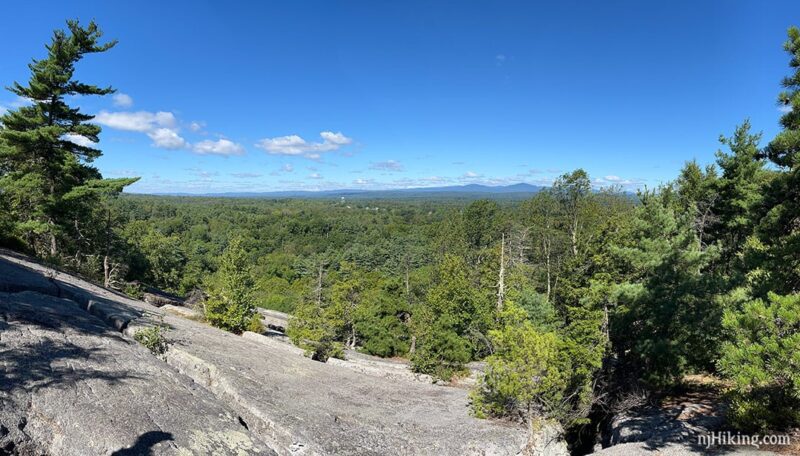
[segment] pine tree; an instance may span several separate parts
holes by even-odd
[[[529,422],[544,418],[560,420],[570,424],[568,380],[571,371],[570,358],[564,350],[564,343],[555,332],[538,330],[527,318],[525,312],[510,300],[501,315],[499,328],[491,331],[490,336],[496,351],[486,359],[486,371],[471,394],[473,411],[478,417],[486,415],[520,417]]]
[[[123,188],[136,182],[139,178],[94,179],[83,185],[74,188],[62,197],[63,204],[68,206],[68,212],[77,217],[68,227],[72,240],[71,247],[74,252],[71,256],[73,268],[91,277],[101,277],[104,285],[109,287],[115,284],[116,280],[124,275],[127,246],[120,233],[122,223],[112,203],[115,198],[122,192]]]
[[[768,290],[784,294],[800,292],[800,29],[793,27],[788,30],[788,39],[783,48],[790,54],[790,67],[794,69],[794,74],[784,79],[783,84],[786,90],[778,96],[779,103],[788,111],[779,119],[783,129],[765,148],[765,154],[780,170],[771,181],[764,199],[764,216],[756,229],[757,239],[752,239],[749,246],[750,258],[755,262],[756,270],[750,274],[760,283],[754,283],[758,297],[763,297]]]
[[[647,192],[640,194],[642,204],[638,207],[626,243],[614,249],[618,258],[630,267],[628,280],[618,285],[615,291],[617,310],[612,326],[612,341],[621,360],[626,361],[627,368],[638,372],[643,379],[656,386],[668,384],[679,378],[687,369],[711,368],[716,354],[714,348],[719,346],[721,310],[715,299],[716,286],[713,275],[705,273],[708,265],[716,256],[715,248],[701,249],[690,214],[680,214],[672,191],[667,187],[659,193]]]
[[[715,183],[717,196],[712,209],[717,221],[712,230],[715,238],[722,243],[722,263],[728,273],[735,269],[741,273],[745,266],[740,261],[740,254],[745,242],[753,233],[758,220],[763,198],[763,190],[770,175],[764,168],[764,160],[759,157],[760,151],[758,145],[762,135],[750,133],[750,123],[748,119],[737,128],[731,138],[721,137],[720,142],[730,148],[730,153],[717,151],[717,161],[721,174]]]
[[[462,372],[465,364],[472,359],[472,351],[467,336],[478,305],[478,299],[467,274],[467,266],[462,258],[447,254],[440,265],[438,283],[429,291],[425,305],[415,314],[414,333],[417,337],[416,350],[411,358],[412,367],[417,371],[430,374],[448,381],[453,375]]]
[[[205,304],[205,317],[211,324],[235,333],[241,333],[246,329],[256,314],[253,293],[255,282],[252,276],[247,255],[242,246],[242,239],[237,237],[232,239],[220,258],[219,268],[210,281],[207,291],[209,296]]]
[[[101,128],[89,122],[93,117],[67,105],[64,97],[78,95],[106,95],[115,91],[109,87],[103,88],[74,80],[75,64],[88,54],[104,52],[116,45],[116,41],[100,43],[101,32],[93,21],[84,28],[76,21],[67,21],[68,31],[56,30],[47,49],[47,57],[30,63],[31,76],[26,86],[16,82],[9,90],[32,104],[8,112],[0,118],[0,186],[16,232],[39,253],[46,253],[53,257],[59,255],[59,238],[63,236],[67,224],[76,218],[68,212],[74,207],[64,203],[64,197],[75,189],[101,177],[98,170],[88,165],[102,154],[100,150],[73,142],[78,137],[96,143]]]
[[[712,164],[703,169],[694,159],[684,165],[676,182],[677,190],[677,198],[681,209],[693,215],[693,224],[700,243],[704,245],[709,244],[714,241],[708,233],[718,222],[718,216],[714,210],[719,198],[717,187],[717,174],[716,169]]]
[[[723,345],[723,355],[719,362],[720,371],[733,381],[731,412],[734,424],[746,430],[774,430],[790,428],[800,424],[800,346],[800,294],[781,296],[771,293],[766,300],[758,299],[746,302],[741,311],[727,310],[724,317],[724,325],[731,335],[731,340]]]
[[[356,322],[357,315],[363,305],[364,284],[362,271],[358,271],[354,264],[349,262],[343,262],[340,266],[338,279],[331,289],[331,304],[327,311],[335,320],[340,321],[339,338],[344,339],[345,348],[354,349],[357,343]]]

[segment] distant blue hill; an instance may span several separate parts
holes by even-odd
[[[452,186],[380,190],[346,189],[319,191],[285,191],[263,192],[233,192],[196,194],[178,193],[162,193],[159,195],[214,197],[243,198],[346,198],[369,199],[398,198],[463,198],[467,199],[486,198],[498,198],[509,199],[524,198],[539,192],[545,187],[522,183],[505,186],[489,186],[477,184],[471,184],[459,186]]]

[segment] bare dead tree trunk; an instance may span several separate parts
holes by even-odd
[[[571,247],[573,256],[577,256],[578,254],[577,242],[578,224],[578,217],[577,212],[574,216],[570,232],[571,238]]]
[[[546,275],[546,290],[548,302],[551,297],[551,274],[552,276],[551,267],[551,246],[549,237],[545,236],[543,239],[543,250],[545,255]]]
[[[110,287],[111,277],[111,272],[109,262],[109,258],[108,254],[106,254],[103,259],[104,279],[104,285],[106,288]]]
[[[51,228],[49,235],[50,239],[50,253],[51,257],[55,257],[57,254],[57,242],[54,228],[55,224],[51,218],[48,222]]]
[[[409,263],[407,255],[405,258],[405,291],[407,300],[410,299],[410,290],[409,269]]]
[[[501,253],[499,275],[498,285],[497,302],[497,311],[498,313],[502,311],[504,302],[505,290],[504,278],[505,274],[505,235],[503,232],[502,236],[501,247]]]
[[[318,275],[317,286],[315,290],[316,296],[317,305],[321,306],[322,288],[323,275],[324,267],[321,262],[318,269]]]
[[[111,212],[110,208],[107,208],[107,213],[105,235],[105,253],[103,262],[104,272],[104,287],[110,287],[111,281],[111,267],[109,263],[109,259],[111,247]],[[77,219],[76,221],[76,231],[78,226]]]

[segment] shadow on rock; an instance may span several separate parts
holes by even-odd
[[[170,433],[159,431],[151,431],[145,433],[138,437],[138,438],[132,447],[118,450],[112,453],[112,456],[147,456],[155,454],[153,451],[153,447],[159,443],[165,441],[170,441],[174,440],[173,435]]]

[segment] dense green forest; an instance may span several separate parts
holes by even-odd
[[[11,91],[33,102],[0,117],[0,234],[4,245],[33,254],[135,295],[142,283],[184,296],[198,289],[207,293],[205,312],[209,322],[235,332],[251,329],[255,305],[294,314],[287,333],[315,359],[323,361],[350,348],[385,357],[407,357],[415,370],[446,380],[464,373],[469,361],[486,360],[486,372],[471,396],[475,415],[558,419],[568,428],[585,424],[593,409],[605,407],[634,388],[655,391],[678,384],[686,373],[709,373],[729,380],[732,423],[743,429],[779,429],[800,424],[800,33],[792,27],[786,47],[791,70],[777,101],[787,108],[780,119],[781,133],[765,141],[746,120],[721,139],[715,164],[704,166],[689,161],[672,183],[631,196],[616,188],[593,189],[590,178],[581,168],[563,175],[551,187],[524,201],[396,200],[285,200],[163,197],[120,194],[134,179],[103,179],[91,164],[101,151],[69,142],[64,135],[77,134],[96,142],[100,129],[89,116],[66,104],[68,94],[105,95],[114,90],[75,82],[74,66],[85,54],[107,52],[115,43],[99,44],[100,34],[93,23],[85,28],[71,21],[67,32],[56,31],[45,59],[33,62],[29,84],[13,84]]]

